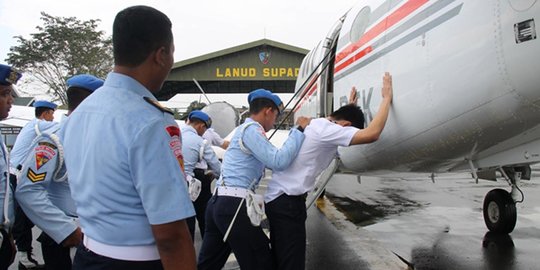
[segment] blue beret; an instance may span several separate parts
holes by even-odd
[[[248,101],[250,104],[253,100],[261,98],[265,98],[270,100],[280,109],[282,105],[282,101],[281,100],[277,95],[272,93],[271,91],[263,89],[258,89],[250,92],[248,96]]]
[[[70,78],[66,81],[68,86],[68,88],[73,87],[77,87],[85,89],[91,91],[89,92],[93,92],[104,84],[104,81],[92,75],[86,74],[79,74],[81,75],[76,75]]]
[[[204,122],[207,128],[210,128],[212,123],[211,118],[206,113],[199,110],[195,110],[189,113],[188,117],[189,120],[193,119],[197,119]]]
[[[0,85],[7,85],[16,84],[18,80],[22,77],[22,74],[15,69],[11,67],[6,65],[0,64]]]
[[[40,107],[44,107],[49,108],[55,110],[57,107],[58,106],[54,103],[44,100],[38,100],[33,103],[33,107],[37,108]]]

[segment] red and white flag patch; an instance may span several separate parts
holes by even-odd
[[[35,151],[36,169],[38,170],[56,155],[55,146],[49,143],[44,142],[40,142],[36,148],[35,147]]]
[[[181,132],[179,128],[176,126],[168,126],[167,125],[166,130],[170,137],[169,145],[180,165],[183,172],[184,172],[184,162],[182,152]]]

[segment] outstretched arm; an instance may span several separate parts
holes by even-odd
[[[365,144],[377,141],[384,128],[388,117],[393,95],[392,78],[390,74],[386,72],[383,79],[382,95],[383,99],[376,115],[367,128],[357,131],[352,140],[351,141],[350,145]]]
[[[291,129],[289,136],[280,149],[271,144],[264,134],[265,134],[264,129],[260,126],[249,126],[243,136],[243,141],[244,143],[258,160],[262,162],[265,166],[273,170],[281,171],[289,167],[289,166],[296,157],[304,140],[304,134],[295,128]],[[310,123],[311,119],[304,117],[299,117],[297,124],[303,128],[304,128]]]

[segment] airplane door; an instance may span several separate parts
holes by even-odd
[[[329,115],[332,111],[331,101],[332,101],[333,86],[334,80],[333,81],[334,67],[336,49],[340,31],[342,27],[345,16],[337,21],[331,29],[324,41],[323,48],[323,55],[325,56],[323,62],[323,68],[321,72],[321,76],[320,80],[321,90],[318,92],[319,96],[319,110],[320,114],[319,117],[325,117]]]

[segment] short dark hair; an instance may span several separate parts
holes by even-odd
[[[135,67],[143,63],[148,56],[154,51],[163,46],[168,50],[173,40],[171,28],[172,24],[168,17],[160,11],[151,7],[145,6],[133,6],[120,11],[116,16],[113,25],[113,47],[114,61],[116,65]]]
[[[335,120],[345,120],[351,122],[351,126],[361,129],[365,128],[364,127],[365,121],[363,112],[360,107],[357,106],[353,104],[349,104],[344,106],[333,112],[330,116],[331,117]]]
[[[55,110],[47,107],[36,107],[35,110],[35,117],[37,118],[41,117],[41,115],[45,112],[49,111],[50,110],[54,111]]]
[[[249,110],[250,114],[256,114],[263,110],[264,109],[270,107],[272,107],[273,110],[278,110],[279,112],[279,109],[272,100],[264,98],[256,98],[258,99],[254,99],[250,104],[249,102]]]
[[[68,88],[67,93],[68,110],[71,111],[75,110],[75,109],[85,98],[89,96],[92,92],[84,88],[76,87],[75,86]]]
[[[189,123],[201,123],[205,125],[206,127],[206,123],[200,119],[196,118],[192,118],[188,120],[191,122]]]

